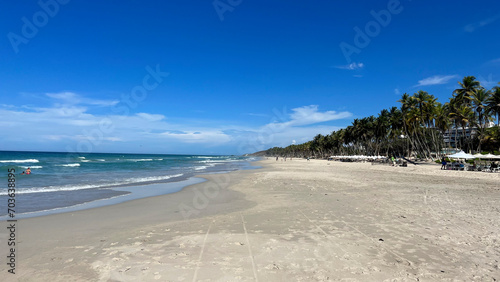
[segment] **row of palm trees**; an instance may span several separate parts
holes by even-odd
[[[378,115],[355,119],[350,126],[327,135],[318,134],[312,140],[302,144],[291,145],[284,148],[276,147],[267,150],[265,154],[273,156],[312,157],[321,158],[333,155],[386,155],[407,156],[425,158],[433,158],[438,156],[443,148],[455,147],[469,152],[486,150],[491,151],[500,151],[500,132],[499,128],[500,104],[500,87],[496,86],[489,90],[485,89],[474,76],[467,76],[459,83],[459,88],[455,89],[449,101],[443,104],[437,101],[437,98],[425,91],[419,91],[411,95],[404,93],[399,101],[402,106],[382,110]],[[455,138],[446,140],[443,137],[446,132]],[[490,126],[492,121],[496,121],[496,126]],[[471,135],[469,128],[474,128]]]

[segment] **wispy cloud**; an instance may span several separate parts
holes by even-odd
[[[247,153],[265,149],[275,146],[285,146],[294,141],[301,144],[311,139],[317,134],[327,134],[339,128],[323,123],[353,116],[350,112],[320,111],[318,105],[311,105],[294,108],[289,112],[268,114],[269,121],[259,125],[245,126],[225,121],[190,120],[167,117],[161,114],[144,112],[126,115],[112,114],[96,114],[103,111],[92,111],[101,107],[102,103],[82,105],[77,104],[56,103],[48,107],[13,106],[4,104],[0,105],[0,126],[7,129],[0,134],[0,139],[8,146],[23,146],[34,149],[50,147],[55,150],[77,150],[81,147],[92,152],[106,151],[111,152],[130,152],[141,146],[153,152],[170,152],[201,153],[215,150],[219,153]],[[75,99],[86,101],[85,96],[59,93],[50,98],[60,101]]]
[[[458,77],[458,75],[434,75],[436,76],[429,77],[418,81],[418,84],[413,87],[425,86],[434,85],[445,84],[449,82],[451,80]]]
[[[500,58],[496,58],[498,59],[494,59],[487,62],[486,63],[485,65],[496,65],[500,64]]]
[[[334,66],[334,68],[348,70],[355,70],[364,68],[364,64],[363,63],[359,63],[353,62],[353,63],[346,65]]]
[[[260,117],[269,117],[269,115],[268,114],[256,113],[244,113],[243,115],[253,116]]]
[[[465,26],[464,29],[467,32],[473,32],[477,29],[481,27],[483,27],[492,23],[500,19],[500,14],[496,14],[498,15],[488,18],[484,19],[478,22],[472,23]]]
[[[481,85],[486,88],[488,89],[494,87],[494,86],[498,86],[498,83],[500,80],[496,80],[494,79],[492,74],[490,74],[486,77],[480,76],[478,77],[478,81],[480,81]]]
[[[165,116],[160,114],[155,114],[141,113],[137,113],[136,115],[148,121],[159,121],[165,119]]]
[[[59,93],[46,93],[46,97],[47,96],[56,100],[57,100],[62,103],[72,105],[81,104],[101,106],[112,106],[117,104],[120,102],[117,100],[104,100],[87,98],[72,92],[61,92]]]
[[[299,126],[320,123],[335,120],[347,118],[353,115],[349,112],[338,112],[334,111],[318,112],[318,105],[308,105],[310,106],[305,106],[297,108],[292,109],[292,114],[290,115],[291,119],[288,123],[293,126]]]

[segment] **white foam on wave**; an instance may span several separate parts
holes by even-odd
[[[24,160],[0,160],[0,163],[37,163],[40,161],[36,159],[26,159]]]
[[[76,185],[55,186],[41,187],[21,189],[16,189],[16,194],[42,193],[49,192],[73,191],[80,190],[98,188],[123,185],[136,183],[158,181],[163,180],[167,180],[171,178],[180,177],[185,174],[176,174],[174,175],[170,175],[150,177],[134,178],[124,179],[124,180],[112,183],[108,183],[88,185]],[[0,196],[7,195],[7,192],[0,192]]]
[[[174,174],[176,175],[157,176],[151,177],[133,178],[125,179],[126,182],[122,184],[126,184],[138,182],[146,182],[163,180],[167,180],[171,178],[180,177],[184,175],[185,174]]]
[[[231,162],[235,162],[238,160],[204,160],[202,161],[198,161],[198,163],[224,163]]]
[[[38,193],[51,192],[70,191],[81,190],[85,189],[98,188],[103,186],[95,185],[81,185],[79,186],[69,185],[67,186],[56,186],[40,187],[32,188],[20,189],[16,189],[16,194],[21,194]],[[8,195],[7,194],[6,192],[0,192],[0,196],[4,195]]]
[[[206,159],[224,159],[229,157],[226,156],[196,156],[193,158]]]
[[[202,170],[208,168],[208,166],[198,166],[193,168],[195,169],[193,170]]]
[[[141,161],[153,161],[153,159],[125,159],[128,161],[140,162]]]
[[[70,167],[78,167],[81,165],[78,163],[75,163],[71,164],[65,164],[57,165],[55,166]]]
[[[35,169],[40,169],[44,167],[42,166],[19,166],[23,168],[24,168],[28,169],[26,168]]]

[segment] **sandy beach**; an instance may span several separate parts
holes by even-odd
[[[7,223],[2,221],[0,280],[5,281],[381,281],[496,281],[500,279],[500,174],[456,171],[441,171],[438,165],[423,165],[404,167],[373,165],[369,163],[348,163],[295,159],[285,162],[268,159],[258,162],[262,169],[219,174],[202,175],[209,181],[184,188],[178,193],[136,200],[116,205],[81,211],[20,220],[17,224],[16,275],[9,274],[5,260],[7,253]]]

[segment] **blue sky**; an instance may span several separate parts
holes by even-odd
[[[32,150],[55,151],[207,154],[240,154],[307,141],[319,133],[326,134],[350,124],[353,119],[378,114],[382,109],[397,106],[401,94],[425,90],[445,103],[465,75],[475,75],[488,89],[500,82],[500,4],[496,1],[427,1],[423,0],[357,1],[266,1],[232,0],[200,1],[183,0],[167,1],[115,1],[43,0],[38,1],[2,1],[0,16],[0,74],[0,150]]]

